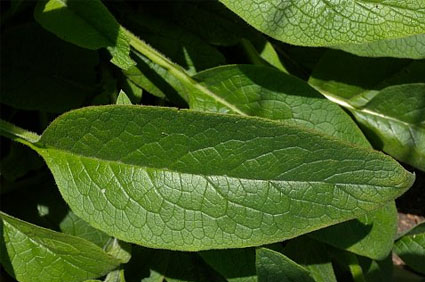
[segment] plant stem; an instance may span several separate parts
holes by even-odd
[[[212,98],[223,105],[230,109],[234,112],[241,115],[245,116],[247,115],[236,107],[217,95],[201,84],[195,80],[180,66],[174,63],[146,43],[128,30],[123,28],[127,37],[129,40],[130,44],[134,49],[142,54],[156,64],[165,69],[177,79],[185,85],[191,90],[195,92],[197,91],[202,93]],[[183,97],[186,101],[190,103],[190,97]]]
[[[10,123],[1,119],[0,120],[0,135],[4,136],[13,140],[29,146],[32,147],[35,143],[39,141],[40,137],[40,136],[35,133],[26,130]]]

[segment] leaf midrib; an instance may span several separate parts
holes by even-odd
[[[94,156],[90,156],[80,155],[68,150],[60,149],[48,146],[36,150],[43,156],[43,150],[57,151],[64,154],[69,155],[76,158],[82,159],[86,159],[101,162],[119,164],[135,168],[136,169],[147,171],[151,170],[160,171],[179,174],[184,175],[195,175],[206,178],[211,177],[221,177],[233,179],[241,181],[258,181],[276,183],[281,183],[281,182],[298,184],[296,183],[309,184],[318,184],[341,185],[345,186],[346,185],[357,186],[376,187],[402,189],[404,185],[402,187],[393,185],[388,186],[384,185],[376,185],[364,183],[343,183],[337,182],[315,181],[286,180],[268,179],[257,179],[216,174],[212,174],[208,175],[207,174],[195,173],[176,171],[168,168],[152,167],[145,166],[122,162],[123,161],[117,160],[101,159]]]

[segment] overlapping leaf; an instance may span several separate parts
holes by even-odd
[[[423,222],[416,226],[395,242],[394,249],[395,253],[410,267],[420,273],[425,274],[425,223]]]
[[[400,2],[396,0],[380,1],[359,1],[349,0],[313,1],[305,0],[299,1],[277,0],[262,1],[246,0],[219,0],[225,5],[257,29],[281,41],[296,45],[311,46],[325,46],[340,45],[346,43],[362,43],[385,39],[397,38],[424,33],[425,29],[425,4],[423,0],[417,0]]]
[[[130,47],[129,40],[126,35],[124,30],[110,13],[100,0],[93,0],[85,2],[74,0],[43,0],[38,3],[34,13],[35,18],[43,27],[56,35],[63,40],[73,43],[81,47],[94,50],[102,48],[107,48],[112,56],[112,62],[121,68],[127,69],[136,63],[129,57]]]
[[[92,243],[80,238],[56,232],[30,224],[9,216],[0,212],[1,222],[1,263],[9,273],[19,281],[81,281],[86,279],[99,277],[107,273],[119,265],[119,261],[105,253],[103,250]]]

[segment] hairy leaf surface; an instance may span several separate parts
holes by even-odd
[[[414,177],[389,157],[374,151],[357,147],[300,127],[253,118],[134,106],[105,106],[86,108],[67,113],[52,123],[33,147],[43,156],[54,175],[62,195],[77,215],[95,227],[119,239],[151,247],[184,250],[196,250],[254,246],[279,241],[359,216],[400,195],[413,183]]]
[[[17,219],[0,212],[1,224],[1,240],[0,245],[1,249],[0,256],[2,264],[9,273],[19,281],[81,281],[87,279],[99,277],[107,273],[119,265],[119,261],[105,253],[102,249],[90,242],[80,238],[42,228]]]
[[[347,0],[323,0],[317,1],[301,0],[297,1],[281,0],[258,1],[250,0],[219,0],[231,10],[240,16],[252,26],[272,37],[290,44],[308,46],[329,46],[347,43],[362,43],[385,39],[397,38],[424,33],[425,29],[425,2],[421,0],[399,1],[395,0],[361,1]]]

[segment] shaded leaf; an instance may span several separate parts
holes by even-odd
[[[60,223],[60,230],[65,233],[71,235],[80,237],[97,245],[102,248],[103,248],[110,238],[110,236],[101,231],[96,229],[91,226],[86,222],[80,218],[76,216],[73,212],[69,211],[68,213]]]
[[[59,39],[45,31],[35,23],[31,23],[7,30],[4,35],[2,34],[1,68],[8,71],[1,71],[1,90],[0,101],[15,108],[29,110],[36,110],[59,113],[78,107],[91,98],[96,92],[98,88],[95,68],[99,62],[97,53],[74,46]]]
[[[250,281],[255,282],[258,280],[257,277],[255,263],[255,248],[245,248],[243,249],[238,249],[216,250],[207,251],[199,252],[199,254],[204,260],[208,264],[215,270],[228,280],[226,281],[235,282],[248,282]]]
[[[311,233],[310,236],[315,239],[326,243],[338,248],[347,250],[354,253],[374,259],[381,260],[388,256],[392,249],[395,235],[397,230],[397,210],[393,201],[384,207],[376,211],[371,212],[355,220],[336,225]]]
[[[287,244],[286,243],[283,253],[292,260],[306,268],[309,272],[311,277],[317,282],[337,282],[332,265],[331,259],[327,253],[327,246],[323,244],[304,236],[290,240]],[[341,237],[345,236],[345,231],[342,235]]]
[[[135,64],[133,60],[129,57],[130,49],[129,41],[124,30],[107,9],[100,0],[92,0],[85,2],[74,0],[44,0],[38,2],[34,14],[35,18],[43,27],[56,35],[60,38],[84,48],[95,50],[106,47],[112,56],[111,62],[123,69],[127,69]]]
[[[413,228],[406,234],[395,242],[394,247],[394,252],[411,268],[416,271],[420,273],[425,274],[425,223],[423,222]]]
[[[272,281],[281,282],[314,282],[313,278],[310,275],[308,270],[301,266],[297,264],[282,254],[278,252],[268,249],[264,248],[260,248],[256,250],[256,265],[258,277],[258,282],[274,282]]]

